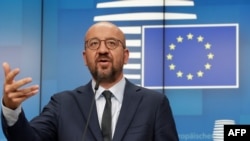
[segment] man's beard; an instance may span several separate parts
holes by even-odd
[[[111,69],[108,71],[102,71],[99,67],[99,70],[96,64],[95,69],[92,70],[91,73],[93,77],[96,81],[108,82],[111,83],[109,82],[114,82],[116,80],[116,76],[118,72],[112,65]]]

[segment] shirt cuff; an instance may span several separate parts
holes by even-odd
[[[4,106],[3,103],[4,102],[1,102],[3,115],[5,118],[8,126],[13,126],[17,121],[22,109],[21,110],[21,105],[17,108],[14,110],[11,109]]]

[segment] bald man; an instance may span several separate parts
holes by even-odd
[[[179,141],[178,136],[173,116],[169,102],[166,96],[158,92],[134,85],[129,80],[124,77],[123,71],[123,67],[128,61],[129,55],[129,51],[126,46],[124,33],[115,25],[109,22],[98,22],[91,26],[86,33],[85,38],[85,45],[83,53],[83,58],[85,65],[89,68],[92,78],[86,85],[77,87],[73,90],[65,91],[54,94],[49,102],[43,109],[40,115],[34,118],[30,121],[27,120],[21,106],[22,102],[34,95],[39,91],[39,86],[35,85],[24,87],[33,80],[29,77],[14,81],[15,77],[19,74],[20,70],[18,68],[10,70],[10,66],[7,62],[3,63],[3,67],[5,74],[2,103],[2,125],[5,136],[10,141],[104,141]],[[109,98],[105,97],[108,92]]]

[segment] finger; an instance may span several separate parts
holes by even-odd
[[[38,94],[39,89],[38,91],[38,87],[35,88],[23,89],[14,93],[13,93],[9,96],[13,99],[22,98],[26,99],[36,94],[37,92]]]
[[[23,101],[34,95],[38,92],[39,88],[38,84],[33,86],[29,86],[31,87],[21,89],[14,92],[11,92],[5,95],[4,94],[3,100],[3,104],[7,107],[12,109],[16,109]]]
[[[4,71],[5,75],[5,83],[10,84],[13,82],[15,77],[19,74],[20,70],[21,69],[17,68],[13,70],[12,71],[7,63],[5,64],[3,64]]]
[[[34,86],[30,86],[30,87],[18,90],[17,89],[17,93],[21,93],[18,95],[23,95],[24,96],[28,95],[32,95],[38,92],[39,88],[39,86],[37,85],[32,85]]]
[[[23,93],[21,97],[19,94],[19,97],[15,97],[11,99],[11,101],[10,105],[5,105],[8,106],[10,107],[8,108],[15,109],[24,101],[30,97],[34,95],[39,91],[37,90],[33,91],[29,93],[27,93],[24,95]]]
[[[16,91],[21,87],[31,82],[32,80],[32,78],[28,77],[26,78],[24,78],[15,82],[9,83],[6,82],[5,84],[4,91],[6,93],[15,92]]]
[[[5,77],[5,83],[10,84],[14,82],[15,77],[19,74],[20,70],[17,68],[13,70],[8,73],[7,74]]]
[[[10,71],[10,67],[8,63],[6,62],[5,62],[2,64],[5,75],[6,77],[7,75]]]

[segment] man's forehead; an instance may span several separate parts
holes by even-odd
[[[118,27],[111,23],[107,22],[99,22],[101,23],[97,23],[90,27],[86,34],[85,38],[89,38],[91,36],[99,36],[97,35],[101,36],[99,35],[104,36],[111,36],[107,34],[111,34],[113,36],[117,36],[121,37],[119,36],[123,37],[123,33],[122,32]]]

